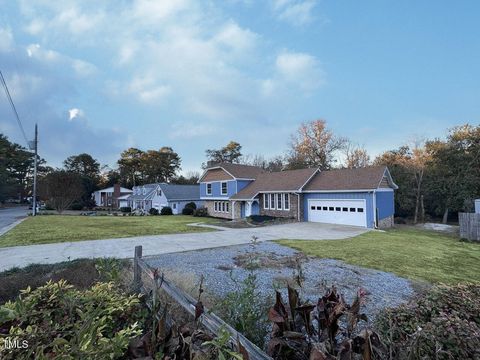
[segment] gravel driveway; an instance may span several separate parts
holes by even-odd
[[[146,259],[150,265],[163,269],[166,273],[173,271],[177,277],[184,272],[190,276],[194,274],[197,278],[203,274],[205,278],[205,287],[207,291],[214,295],[222,296],[235,289],[235,285],[231,278],[242,280],[248,275],[248,271],[238,265],[238,259],[243,257],[249,252],[272,260],[267,265],[256,270],[257,278],[262,296],[266,297],[274,295],[274,286],[284,289],[286,280],[292,280],[295,268],[292,264],[292,257],[299,254],[296,250],[270,242],[262,242],[255,246],[243,245],[168,254],[152,257]],[[370,292],[364,310],[369,318],[374,316],[383,308],[397,305],[408,300],[415,293],[409,281],[390,273],[350,265],[338,260],[310,258],[305,258],[302,266],[305,278],[301,298],[316,302],[319,296],[324,294],[326,286],[336,285],[345,298],[347,302],[351,302],[359,288],[363,288]],[[286,291],[283,298],[286,299]]]

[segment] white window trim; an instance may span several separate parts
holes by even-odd
[[[228,182],[224,181],[223,180],[220,184],[221,195],[228,195]],[[225,184],[225,190],[227,191],[223,192],[223,184]]]
[[[212,195],[212,183],[206,183],[206,194],[208,195]],[[210,186],[210,190],[209,192],[209,188]]]
[[[275,198],[273,193],[271,193],[269,197],[269,205],[271,210],[275,210]],[[273,201],[273,205],[272,207],[272,203]]]
[[[285,193],[283,197],[283,209],[289,211],[290,209],[290,198],[289,193]],[[285,205],[287,204],[285,200],[287,197],[288,199],[288,207]]]
[[[282,210],[283,208],[283,194],[278,193],[277,195],[276,193],[276,205],[278,210]],[[281,206],[278,206],[279,205]]]
[[[264,205],[264,209],[266,210],[270,209],[269,204],[270,206],[269,202],[269,198],[268,194],[264,193],[263,196]]]

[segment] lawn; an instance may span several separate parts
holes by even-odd
[[[51,243],[112,238],[116,238],[136,236],[208,231],[212,229],[188,226],[186,224],[202,222],[209,223],[219,220],[207,218],[202,218],[182,215],[168,216],[86,216],[51,215],[45,216],[30,217],[7,233],[0,237],[0,247]]]
[[[340,240],[313,241],[301,240],[279,240],[280,244],[292,247],[307,254],[323,258],[339,259],[351,264],[394,273],[400,276],[415,280],[425,280],[432,283],[443,283],[454,284],[462,282],[480,282],[480,244],[461,242],[456,237],[435,232],[405,227],[400,227],[383,232],[371,231],[350,239]]]

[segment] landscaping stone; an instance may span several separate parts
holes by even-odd
[[[249,271],[244,260],[250,253],[260,266],[253,270],[257,276],[261,296],[268,298],[273,298],[275,289],[281,290],[286,301],[286,282],[294,283],[294,277],[298,272],[294,259],[300,255],[296,250],[271,242],[262,242],[254,246],[250,245],[243,245],[167,254],[157,256],[146,259],[150,265],[161,269],[167,273],[171,271],[193,274],[198,278],[203,274],[205,288],[210,294],[221,297],[234,290],[236,285],[234,280],[241,281],[247,276]],[[344,296],[347,302],[351,303],[359,288],[366,289],[369,294],[363,311],[372,319],[380,310],[386,307],[394,307],[410,299],[415,293],[410,281],[390,273],[349,265],[342,261],[330,259],[320,259],[301,256],[303,274],[305,279],[300,292],[302,299],[315,303],[320,295],[324,294],[328,286],[335,285]]]

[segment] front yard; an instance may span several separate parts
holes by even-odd
[[[431,231],[422,230],[406,227],[399,227],[385,232],[372,231],[350,239],[340,240],[315,241],[301,240],[280,240],[279,243],[320,258],[339,259],[351,264],[390,272],[414,280],[424,280],[434,283],[440,283],[454,284],[462,282],[480,282],[480,244],[462,242],[453,236]]]
[[[30,217],[7,233],[0,237],[0,247],[53,243],[75,241],[130,237],[135,236],[168,234],[207,231],[212,231],[211,229],[191,226],[186,225],[192,223],[209,223],[218,222],[218,220],[208,218],[179,215],[170,216],[91,216],[45,215],[45,216]]]

